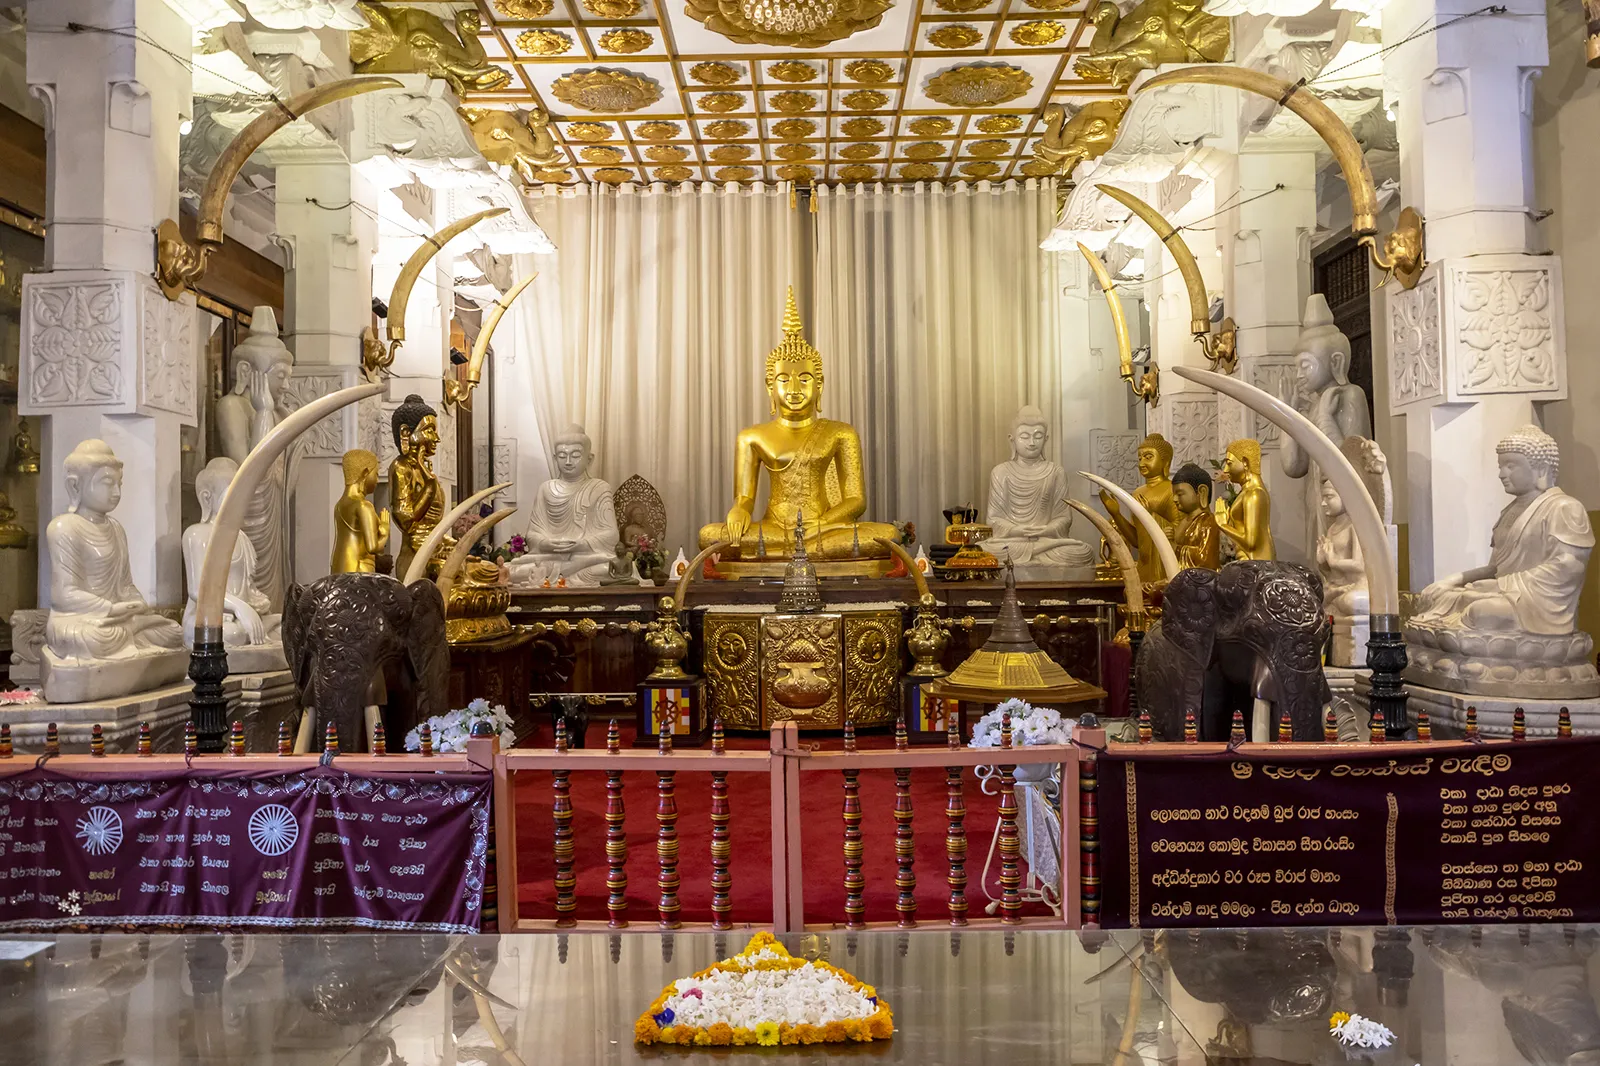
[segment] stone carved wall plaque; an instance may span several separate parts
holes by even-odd
[[[140,407],[162,410],[178,415],[185,424],[195,424],[198,366],[195,336],[196,305],[193,295],[186,293],[177,301],[170,301],[154,291],[143,291],[141,318],[142,371],[140,383]]]
[[[1405,405],[1438,397],[1441,393],[1440,277],[1436,274],[1425,278],[1412,290],[1395,289],[1389,293],[1391,384],[1391,409],[1396,412]]]
[[[496,496],[493,501],[497,507],[514,506],[516,501],[516,475],[517,443],[515,439],[502,438],[493,442],[493,461],[491,470],[490,453],[491,444],[477,443],[474,448],[474,487],[480,490],[494,484],[512,482],[511,487]]]
[[[55,409],[86,406],[131,407],[124,385],[135,356],[132,340],[136,326],[133,319],[132,276],[87,271],[24,275],[23,280],[23,319],[20,358],[21,412],[45,414]]]
[[[1165,428],[1161,430],[1175,450],[1172,465],[1174,470],[1191,461],[1209,469],[1209,460],[1220,459],[1224,442],[1219,441],[1216,395],[1189,397],[1183,396],[1164,397],[1161,407],[1166,409]]]
[[[324,418],[305,433],[296,444],[297,454],[303,458],[340,459],[347,450],[359,447],[370,447],[360,432],[364,404],[349,406]],[[357,367],[318,366],[293,367],[292,375],[284,391],[283,405],[290,410],[296,410],[314,400],[344,388],[359,384],[361,380]]]
[[[1142,435],[1134,431],[1118,431],[1095,429],[1090,431],[1090,441],[1092,469],[1098,476],[1104,477],[1131,491],[1143,482],[1137,468],[1137,448]]]
[[[1300,385],[1296,356],[1291,355],[1266,355],[1248,360],[1247,381],[1303,412],[1308,408],[1310,400]],[[1239,405],[1242,413],[1242,424],[1220,433],[1221,443],[1225,445],[1229,440],[1250,437],[1260,441],[1265,450],[1281,446],[1282,433],[1275,424]]]

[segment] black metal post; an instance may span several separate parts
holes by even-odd
[[[1403,675],[1409,659],[1397,615],[1373,614],[1370,618],[1370,633],[1367,649],[1367,667],[1371,671],[1369,695],[1370,708],[1373,713],[1382,711],[1387,740],[1404,740],[1410,725]]]
[[[219,754],[223,752],[227,728],[227,703],[223,690],[223,682],[229,674],[227,653],[220,626],[196,626],[188,675],[194,685],[190,701],[190,719],[195,724],[198,753]]]

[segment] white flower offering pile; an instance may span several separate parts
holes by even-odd
[[[443,754],[465,752],[474,724],[479,721],[488,721],[492,732],[497,736],[504,735],[514,724],[504,705],[490,706],[486,699],[478,698],[470,701],[466,708],[453,710],[446,714],[430,717],[425,723],[430,729],[434,751]],[[405,735],[405,747],[408,752],[418,752],[421,748],[421,724]]]

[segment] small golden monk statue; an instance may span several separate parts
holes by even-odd
[[[1174,498],[1180,514],[1172,539],[1179,566],[1185,569],[1198,567],[1214,570],[1220,568],[1220,531],[1210,509],[1213,482],[1209,474],[1197,464],[1187,462],[1172,477]]]
[[[390,529],[390,515],[388,509],[378,510],[368,497],[375,491],[379,464],[376,454],[362,448],[345,452],[342,461],[345,489],[334,509],[334,539],[330,567],[331,573],[376,572],[376,556],[386,550]]]
[[[736,440],[735,499],[724,522],[703,526],[698,539],[702,549],[724,539],[738,546],[734,560],[756,560],[763,545],[767,559],[788,559],[797,513],[805,513],[804,543],[808,553],[820,559],[887,558],[890,552],[873,538],[899,538],[893,524],[858,520],[866,508],[860,438],[851,425],[818,417],[824,383],[821,354],[806,341],[791,286],[783,322],[784,341],[766,357],[765,381],[772,403],[773,421],[742,429]],[[752,516],[762,469],[770,478],[767,510],[758,519]]]
[[[1229,444],[1225,452],[1224,472],[1230,482],[1240,486],[1240,490],[1231,502],[1219,498],[1214,505],[1217,527],[1236,544],[1236,558],[1272,561],[1276,557],[1270,527],[1270,496],[1262,481],[1260,443],[1253,439],[1238,439]]]
[[[1174,487],[1169,475],[1173,452],[1172,446],[1160,433],[1150,433],[1137,448],[1137,465],[1146,482],[1131,493],[1156,519],[1170,539],[1172,527],[1178,522],[1179,512],[1174,496]],[[1118,501],[1103,489],[1098,495],[1112,523],[1127,542],[1137,547],[1139,576],[1142,582],[1146,584],[1164,579],[1161,562],[1153,541],[1142,525],[1122,513]]]

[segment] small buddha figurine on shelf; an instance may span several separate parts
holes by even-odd
[[[1214,570],[1220,568],[1220,531],[1211,512],[1212,479],[1204,469],[1192,462],[1179,469],[1172,477],[1174,498],[1180,514],[1172,539],[1179,566],[1186,569],[1196,567]]]
[[[796,516],[802,509],[808,517],[804,537],[807,553],[821,560],[850,560],[857,544],[860,558],[886,559],[890,552],[874,538],[898,539],[899,534],[891,523],[860,521],[866,505],[861,443],[854,426],[820,417],[823,382],[822,357],[805,339],[791,287],[783,320],[784,340],[767,356],[765,374],[773,420],[741,430],[736,441],[734,502],[725,520],[703,526],[698,537],[702,549],[724,539],[738,546],[724,553],[721,561],[758,559],[758,543],[764,542],[768,560],[787,560]],[[758,517],[753,514],[762,470],[770,480],[767,510]],[[837,492],[830,491],[830,470],[837,485]]]
[[[401,531],[402,541],[395,563],[395,575],[403,579],[417,550],[443,517],[446,507],[444,487],[432,467],[439,440],[436,411],[417,394],[410,394],[391,417],[391,428],[398,455],[391,463],[389,480],[394,521]]]
[[[1259,442],[1253,439],[1238,439],[1229,444],[1225,452],[1224,472],[1229,481],[1241,487],[1232,502],[1220,498],[1214,503],[1217,528],[1235,542],[1237,559],[1273,561],[1276,557],[1270,527],[1270,498],[1261,477],[1261,454]]]
[[[341,462],[346,488],[334,508],[334,537],[330,568],[331,573],[376,572],[376,557],[386,549],[390,531],[390,515],[387,509],[377,510],[368,497],[376,490],[379,461],[375,454],[362,448],[346,451]]]
[[[1131,493],[1156,519],[1170,539],[1172,527],[1178,522],[1179,514],[1169,473],[1173,454],[1173,447],[1160,433],[1150,433],[1140,444],[1137,450],[1138,469],[1145,482]],[[1164,576],[1159,555],[1150,536],[1141,524],[1122,514],[1119,503],[1103,489],[1098,496],[1113,525],[1126,541],[1137,548],[1140,580],[1146,584],[1162,580]]]
[[[45,698],[51,702],[69,702],[115,696],[148,689],[182,678],[187,663],[181,624],[154,612],[132,580],[126,532],[110,513],[120,502],[123,464],[104,441],[93,439],[82,441],[64,460],[67,510],[50,521],[44,534],[51,562],[51,604],[46,625],[43,665]]]
[[[1018,566],[1086,567],[1093,564],[1096,552],[1087,544],[1070,538],[1072,511],[1065,501],[1070,494],[1065,469],[1044,455],[1049,439],[1049,428],[1042,411],[1031,404],[1018,411],[1009,435],[1013,458],[992,468],[986,519],[994,534],[985,542],[985,549],[998,556],[1004,553]]]
[[[236,535],[224,597],[223,639],[227,650],[230,672],[244,674],[284,669],[286,665],[280,635],[281,615],[271,612],[270,600],[254,583],[255,548],[242,528]],[[195,479],[195,491],[201,510],[201,520],[183,532],[182,547],[189,592],[183,618],[185,644],[193,649],[196,600],[204,559],[212,538],[216,513],[239,468],[231,458],[219,457],[211,460]]]

